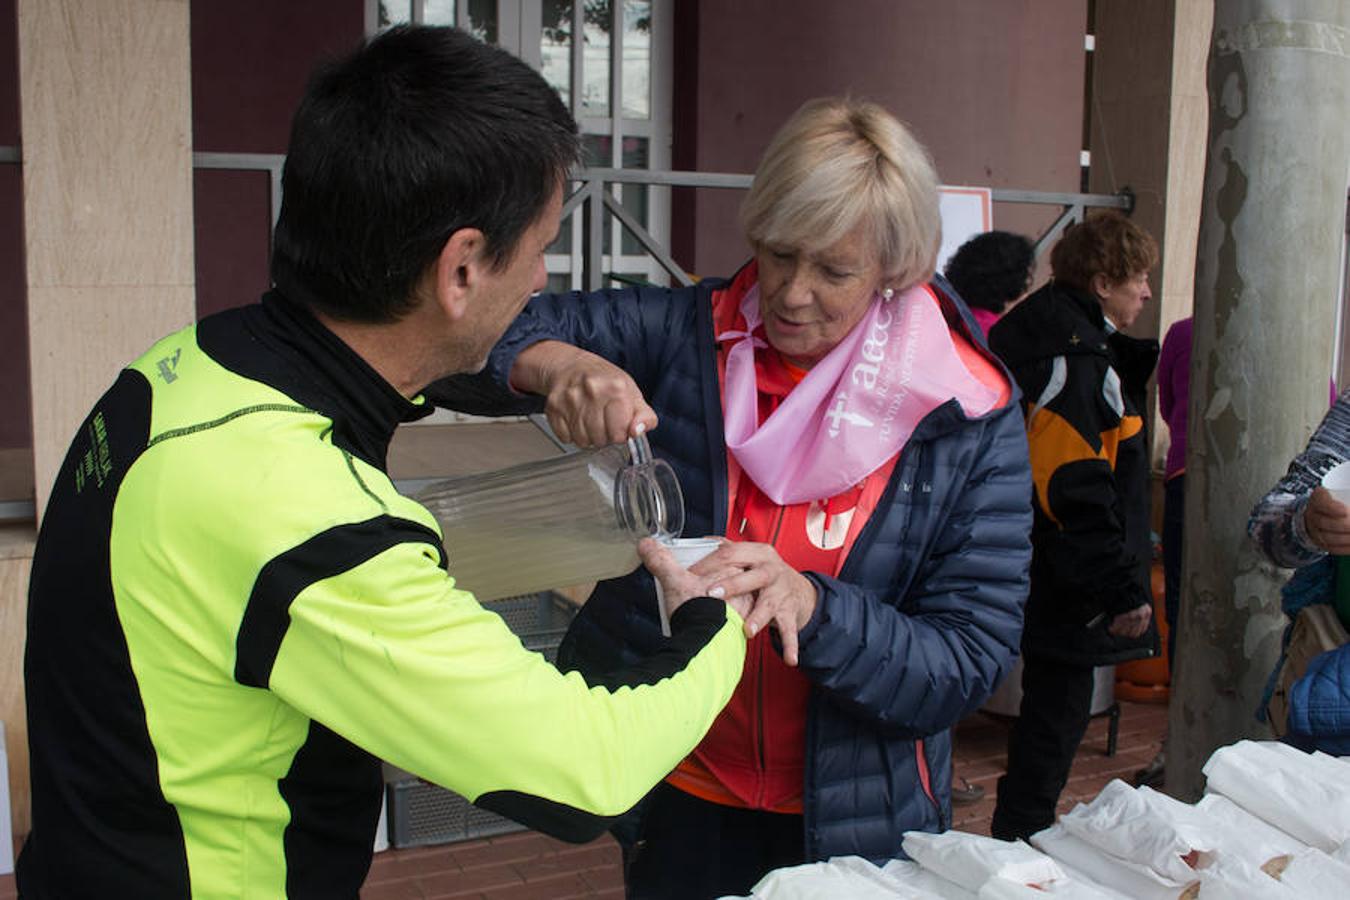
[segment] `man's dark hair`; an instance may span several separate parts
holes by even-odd
[[[291,285],[298,299],[337,319],[373,323],[394,322],[414,306],[414,286],[454,232],[465,227],[482,230],[493,267],[508,264],[524,231],[537,220],[577,157],[576,124],[558,96],[539,74],[517,58],[451,27],[399,26],[380,34],[352,55],[317,70],[294,117],[283,175],[283,202],[273,241],[272,278],[284,294]]]
[[[1026,236],[1004,231],[989,231],[973,237],[960,246],[946,264],[944,274],[970,307],[984,309],[1001,314],[1007,306],[1027,289],[1034,260],[1034,245]]]

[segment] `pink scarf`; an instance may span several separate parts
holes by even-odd
[[[754,350],[765,343],[753,334],[761,322],[757,284],[743,298],[739,309],[747,324],[745,331],[729,331],[717,336],[718,341],[735,340],[727,355],[724,390],[726,443],[736,460],[765,495],[781,506],[830,498],[859,483],[902,449],[922,417],[954,398],[969,418],[983,415],[995,406],[1000,392],[976,379],[962,363],[935,295],[925,286],[914,287],[888,302],[875,295],[862,321],[823,359],[815,365],[763,424],[759,425]]]

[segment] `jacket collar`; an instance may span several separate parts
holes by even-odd
[[[1158,341],[1131,337],[1123,332],[1109,330],[1099,300],[1087,293],[1051,281],[1008,311],[990,330],[990,342],[1007,364],[1013,368],[1031,361],[1059,356],[1094,355],[1105,357],[1118,371],[1127,384],[1142,384],[1150,375],[1158,357]]]
[[[333,420],[333,443],[384,471],[389,442],[400,423],[423,418],[435,410],[419,396],[412,401],[404,397],[360,356],[317,319],[303,302],[304,290],[295,284],[287,284],[284,290],[279,287],[265,294],[260,305],[251,308],[249,327],[254,337],[272,349],[276,362],[264,372],[250,373]]]

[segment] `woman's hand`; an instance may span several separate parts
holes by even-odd
[[[511,385],[518,390],[542,395],[546,398],[545,412],[551,427],[559,439],[585,448],[622,442],[657,426],[658,418],[631,377],[620,368],[594,354],[571,345],[555,341],[541,341],[523,350],[517,357],[510,374]]]
[[[1339,501],[1324,487],[1315,488],[1304,511],[1304,526],[1309,538],[1321,549],[1333,555],[1350,555],[1350,507]]]
[[[770,623],[779,633],[784,661],[791,666],[798,665],[798,633],[811,619],[818,599],[815,584],[785,563],[771,545],[751,542],[729,542],[691,568],[692,573],[717,579],[712,591],[713,596],[753,595],[753,607],[745,620],[745,633],[751,639]],[[729,569],[735,570],[733,574],[723,574]]]
[[[1119,637],[1136,638],[1143,635],[1147,629],[1152,617],[1152,606],[1146,603],[1112,618],[1107,628],[1108,633]]]

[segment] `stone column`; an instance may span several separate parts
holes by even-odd
[[[1277,655],[1284,623],[1278,594],[1287,574],[1262,563],[1244,533],[1249,509],[1280,476],[1326,412],[1350,154],[1350,7],[1341,0],[1227,0],[1216,5],[1209,73],[1209,141],[1195,278],[1195,325],[1189,418],[1186,538],[1179,665],[1173,679],[1167,788],[1184,799],[1195,799],[1203,782],[1199,769],[1215,748],[1243,738],[1269,738],[1268,730],[1252,717]]]

